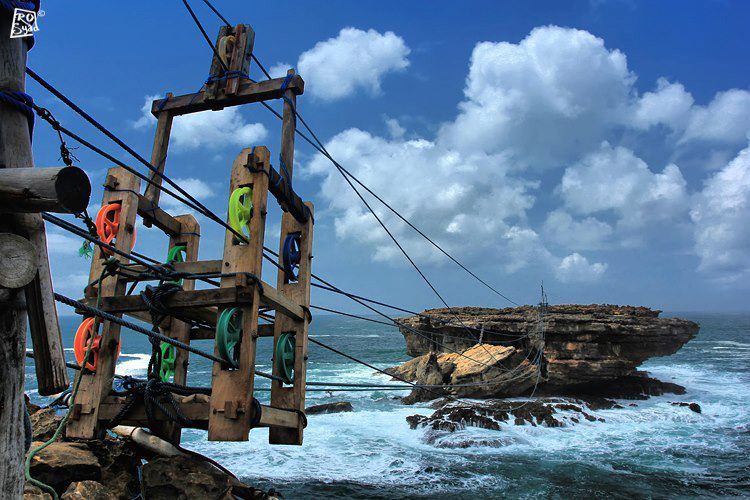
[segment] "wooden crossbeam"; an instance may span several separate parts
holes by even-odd
[[[207,99],[205,92],[201,92],[173,97],[168,99],[159,99],[154,101],[152,105],[152,114],[159,117],[159,113],[167,111],[175,116],[210,110],[219,110],[226,107],[282,98],[283,94],[282,88],[285,78],[278,78],[254,83],[244,79],[240,84],[236,94],[218,98],[214,100]],[[288,84],[288,89],[296,95],[304,93],[304,80],[296,74]]]
[[[213,363],[212,381],[211,411],[209,415],[208,439],[214,441],[243,441],[248,439],[251,419],[255,370],[255,361],[259,312],[258,307],[262,301],[258,286],[251,286],[252,300],[242,306],[242,332],[239,347],[239,365],[237,369],[232,369],[220,363]],[[244,148],[233,163],[230,181],[230,194],[239,187],[252,187],[252,211],[248,226],[250,238],[248,243],[239,243],[231,232],[226,231],[223,259],[227,273],[249,273],[261,277],[265,220],[267,212],[268,182],[267,172],[270,154],[266,147]],[[232,289],[238,285],[237,277],[228,276],[221,279],[221,286]],[[266,299],[271,288],[266,289],[264,283],[264,292]],[[255,167],[252,173],[248,166]],[[218,345],[214,353],[219,354]],[[294,305],[296,309],[301,310],[298,305]]]
[[[210,399],[208,395],[197,394],[192,396],[173,395],[182,412],[186,417],[198,423],[197,428],[205,428],[208,422],[211,411]],[[299,414],[265,405],[260,405],[261,413],[259,423],[254,427],[272,427],[295,428],[302,424]],[[110,420],[118,414],[125,402],[125,398],[113,396],[108,396],[100,406],[99,418],[103,421]],[[136,403],[122,422],[123,425],[145,426],[149,424],[143,403]],[[169,421],[168,417],[156,407],[154,416],[157,421]],[[251,405],[248,417],[252,420],[253,406]],[[240,410],[237,415],[244,415],[244,410]],[[222,408],[219,414],[225,413],[226,409]]]
[[[178,291],[163,300],[163,304],[169,308],[194,312],[209,306],[245,306],[253,302],[255,286],[239,286],[231,288],[219,288],[195,290]],[[291,317],[298,321],[305,317],[304,309],[263,281],[263,294],[259,296],[258,304],[266,305]],[[138,295],[124,295],[103,297],[101,303],[101,310],[113,313],[127,313],[137,311],[147,311],[148,307]],[[90,298],[86,301],[90,303]]]
[[[66,435],[70,437],[89,439],[97,437],[98,431],[97,424],[101,401],[107,396],[111,388],[120,338],[120,325],[109,321],[103,321],[100,328],[101,339],[96,372],[82,374],[79,391],[73,403],[74,417],[67,422]],[[116,187],[118,191],[104,190],[102,205],[117,202],[121,203],[119,228],[115,244],[116,249],[130,253],[136,219],[140,181],[136,176],[122,168],[109,169],[107,183]],[[117,276],[110,276],[97,286],[102,297],[125,294],[126,283]],[[105,258],[109,257],[97,245],[92,260],[89,282],[100,278]],[[128,261],[115,253],[115,259]]]

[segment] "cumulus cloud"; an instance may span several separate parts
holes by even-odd
[[[371,95],[380,95],[382,80],[388,73],[402,71],[409,66],[408,56],[410,51],[403,39],[391,31],[380,33],[372,29],[365,31],[350,27],[341,30],[338,36],[318,43],[312,48],[302,53],[299,58],[298,67],[306,82],[306,93],[325,101],[331,101],[351,96],[360,88]]]
[[[657,80],[657,87],[655,91],[645,93],[635,101],[631,110],[630,122],[634,127],[645,129],[658,125],[663,125],[675,130],[684,130],[691,116],[693,109],[694,100],[691,94],[687,92],[683,85],[677,82],[671,83],[663,77]]]
[[[639,228],[648,222],[669,219],[687,211],[688,201],[686,182],[677,166],[673,164],[667,165],[660,174],[652,172],[644,161],[639,158],[630,150],[620,146],[614,147],[605,142],[597,150],[566,169],[558,189],[567,208],[576,214],[587,215],[610,211],[618,216],[618,224],[627,229]]]
[[[695,140],[734,144],[745,142],[750,131],[750,92],[737,89],[732,89],[727,91],[718,93],[707,106],[697,106],[693,109],[686,129],[681,141],[683,143]]]
[[[464,94],[466,99],[459,105],[459,114],[455,120],[443,126],[440,135],[442,141],[460,150],[478,150],[488,153],[501,151],[513,153],[519,163],[525,166],[559,166],[601,142],[610,128],[622,121],[634,77],[628,69],[625,55],[616,50],[607,50],[602,40],[585,31],[549,26],[535,29],[518,44],[485,42],[477,44],[473,51]]]
[[[171,147],[176,151],[187,151],[203,148],[217,149],[228,146],[249,146],[262,141],[267,135],[267,129],[260,123],[247,123],[240,113],[238,107],[232,107],[217,111],[208,111],[175,117],[170,135]],[[155,125],[156,120],[151,113],[151,102],[159,96],[146,96],[142,110],[142,116],[132,124],[136,128],[150,128]]]
[[[613,233],[613,228],[607,223],[592,217],[577,220],[564,210],[558,209],[549,213],[543,225],[543,233],[549,240],[566,248],[582,250],[601,249]]]
[[[732,282],[750,277],[750,146],[742,151],[722,169],[707,180],[703,189],[696,197],[690,215],[695,224],[695,250],[700,259],[699,269],[721,281]]]
[[[556,275],[557,279],[564,283],[585,282],[595,281],[603,275],[607,268],[607,264],[599,263],[590,264],[588,259],[577,253],[572,253],[561,260],[556,270]]]
[[[197,199],[202,202],[209,198],[213,197],[215,193],[214,189],[206,182],[197,178],[190,177],[188,178],[176,178],[172,180]],[[166,211],[176,213],[193,213],[187,206],[168,195],[163,195],[160,199],[160,203]]]

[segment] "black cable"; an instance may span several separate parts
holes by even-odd
[[[191,16],[194,22],[202,34],[207,43],[211,48],[214,54],[218,60],[225,72],[229,71],[228,68],[222,59],[208,35],[192,9],[187,1],[188,0],[181,0]]]
[[[203,1],[220,19],[224,22],[227,27],[231,27],[232,26],[226,18],[207,0],[203,0]]]

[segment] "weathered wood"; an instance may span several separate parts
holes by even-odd
[[[0,454],[3,458],[3,465],[0,469],[0,498],[21,498],[24,484],[23,462],[24,456],[23,407],[24,375],[26,339],[26,315],[22,308],[23,300],[17,291],[0,291],[0,371]],[[33,166],[28,124],[25,116],[16,109],[0,103],[0,168],[17,168]],[[24,71],[26,64],[26,39],[7,37],[11,30],[11,15],[3,10],[0,15],[0,88],[11,91],[25,91]],[[15,220],[5,217],[0,218],[0,231],[11,231],[17,223],[22,225],[26,216],[20,216]]]
[[[186,291],[178,291],[163,300],[165,306],[173,309],[188,311],[197,308],[212,306],[221,306],[225,307],[238,306],[246,306],[254,301],[254,293],[258,288],[249,283],[247,286],[234,286],[230,288],[217,288]],[[257,304],[266,305],[298,321],[305,317],[305,313],[302,307],[288,298],[266,283],[262,281],[263,294],[259,296]],[[101,310],[113,313],[127,313],[135,311],[144,311],[149,308],[138,295],[124,295],[102,297]]]
[[[215,329],[210,329],[195,327],[190,332],[190,340],[200,340],[215,339]],[[273,324],[258,324],[258,337],[273,337],[274,334],[273,329]]]
[[[192,215],[183,215],[175,218],[180,224],[180,234],[170,237],[169,248],[179,245],[184,245],[186,249],[185,254],[185,262],[197,260],[200,238],[200,225]],[[191,324],[175,319],[166,327],[161,329],[163,334],[184,343],[189,344],[191,339]],[[174,376],[173,380],[175,384],[187,385],[187,378],[189,358],[189,352],[182,349],[176,349]],[[173,423],[169,423],[162,429],[151,429],[158,435],[175,444],[180,444],[181,431],[179,427]],[[184,279],[182,284],[183,290],[195,290],[195,280]]]
[[[152,151],[151,161],[151,165],[155,167],[160,174],[164,172],[167,157],[173,119],[173,114],[168,111],[161,111],[155,114],[157,118],[157,124]],[[161,191],[158,186],[162,184],[162,176],[153,172],[149,176],[150,181],[145,188],[144,195],[145,199],[149,201],[151,206],[158,206],[160,198]],[[142,215],[144,218],[144,225],[150,227],[152,223],[151,217]],[[173,93],[167,93],[166,96],[167,101],[173,97]]]
[[[230,71],[237,71],[245,76],[249,74],[251,58],[254,46],[255,33],[251,26],[242,24],[238,24],[234,30],[234,34],[236,41],[235,46],[229,66]],[[227,79],[224,91],[226,96],[236,94],[241,80],[239,77]]]
[[[196,394],[191,396],[173,395],[175,400],[185,416],[198,423],[197,428],[204,428],[206,421],[210,419],[210,414],[223,414],[229,411],[234,419],[236,410],[237,417],[247,414],[247,418],[252,418],[253,407],[247,413],[241,408],[222,408],[215,413],[211,410],[210,397],[202,394]],[[261,413],[257,427],[280,427],[295,428],[302,423],[298,413],[275,408],[265,405],[260,405]],[[109,396],[102,402],[99,416],[104,421],[111,419],[117,414],[125,403],[125,398],[113,396]],[[139,403],[134,405],[123,422],[126,425],[136,426],[141,425],[148,425],[148,421],[143,403]],[[156,420],[168,421],[168,417],[156,408],[155,415]]]
[[[144,224],[148,227],[155,226],[171,236],[180,234],[180,225],[178,221],[168,213],[159,207],[144,195],[140,195],[138,201],[138,214],[143,218]],[[148,224],[145,223],[148,219]]]
[[[225,56],[221,53],[222,49],[222,39],[231,35],[233,31],[233,27],[224,25],[220,27],[214,46],[215,51],[216,51],[212,57],[209,73],[210,77],[219,78],[224,72],[224,67],[228,65],[228,58],[224,57],[221,61],[216,55]],[[207,100],[214,100],[219,94],[219,88],[224,82],[220,80],[214,80],[207,83],[205,87],[205,95]]]
[[[221,272],[222,264],[223,261],[219,260],[205,260],[207,261],[183,262],[176,262],[172,264],[176,272],[182,272],[194,274],[205,273],[216,273]],[[135,265],[123,271],[124,274],[123,279],[130,281],[134,280],[141,273],[150,271],[147,267],[140,265]]]
[[[163,99],[154,101],[152,105],[152,113],[156,116],[163,111],[169,111],[175,116],[209,110],[219,110],[226,107],[282,98],[282,87],[285,77],[253,83],[247,80],[242,80],[235,95],[219,98],[213,101],[207,100],[204,92],[183,95],[171,98],[165,104]],[[288,87],[294,94],[299,95],[304,92],[304,81],[298,74],[289,83]]]
[[[17,289],[22,288],[31,282],[36,275],[37,271],[38,259],[36,250],[33,246],[27,239],[12,233],[0,233],[0,288]]]
[[[44,211],[63,213],[80,213],[88,206],[91,190],[91,186],[87,175],[82,169],[73,166],[67,167],[35,168],[9,169],[0,169],[0,212],[23,213],[37,213]]]
[[[70,418],[65,432],[68,437],[90,439],[96,437],[100,430],[97,425],[101,402],[111,389],[120,337],[120,324],[104,321],[99,329],[102,335],[96,373],[83,373],[78,394],[74,402],[76,418]],[[140,180],[136,176],[122,168],[111,168],[107,176],[114,178],[118,191],[104,190],[102,205],[117,202],[121,202],[120,224],[115,243],[116,249],[130,253],[138,206],[138,194],[140,187]],[[125,294],[126,282],[117,276],[112,276],[103,280],[99,286],[101,297],[107,297]],[[97,245],[92,260],[89,282],[100,278],[106,256]],[[128,261],[124,257],[117,255],[112,256],[121,261]]]
[[[212,384],[211,411],[209,415],[208,440],[239,441],[248,439],[252,409],[259,306],[261,298],[258,287],[252,287],[253,299],[250,304],[243,307],[242,331],[238,369],[231,369],[214,362],[212,373]],[[256,276],[261,276],[268,189],[268,177],[262,172],[268,168],[270,153],[266,147],[244,148],[233,163],[230,182],[230,193],[240,186],[252,186],[252,215],[248,224],[250,239],[249,243],[238,243],[231,232],[225,231],[224,259],[226,273],[251,273]],[[235,287],[238,281],[232,276],[222,278],[221,287]],[[228,408],[234,408],[238,414],[236,418],[224,411]],[[261,171],[251,172],[246,165],[253,166]],[[218,347],[214,351],[218,356]]]

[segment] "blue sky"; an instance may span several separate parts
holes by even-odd
[[[750,87],[747,58],[750,9],[745,2],[649,2],[627,1],[555,2],[248,2],[220,0],[215,3],[233,23],[250,23],[256,31],[255,54],[276,72],[294,65],[308,84],[298,108],[338,160],[475,271],[517,302],[536,302],[542,280],[553,303],[600,302],[646,305],[668,310],[746,311],[750,270]],[[179,0],[164,2],[47,2],[29,65],[148,158],[155,124],[142,111],[146,102],[169,91],[179,94],[197,91],[207,75],[211,55]],[[437,307],[439,302],[344,185],[332,166],[305,145],[297,144],[294,188],[317,206],[314,271],[345,289],[412,308]],[[176,119],[167,171],[216,212],[225,215],[230,163],[242,147],[264,144],[278,155],[280,125],[267,111],[254,106]],[[452,305],[508,305],[440,256],[385,212],[379,212]],[[77,256],[78,241],[49,228],[52,265],[58,290],[75,296],[85,283],[89,263]],[[137,164],[31,81],[27,90],[63,123],[133,166]],[[33,147],[37,166],[59,164],[56,138],[47,126],[38,124]],[[91,204],[99,206],[106,161],[81,149],[74,151],[95,185]],[[220,257],[223,237],[218,226],[204,219],[201,258]],[[138,250],[155,256],[166,255],[166,238],[139,226]],[[359,311],[355,305],[315,290],[312,303]],[[220,22],[200,1],[192,5],[214,38]],[[268,244],[277,247],[278,209],[269,220]],[[164,197],[165,207],[175,215],[188,211]],[[250,75],[262,78],[255,66]]]

